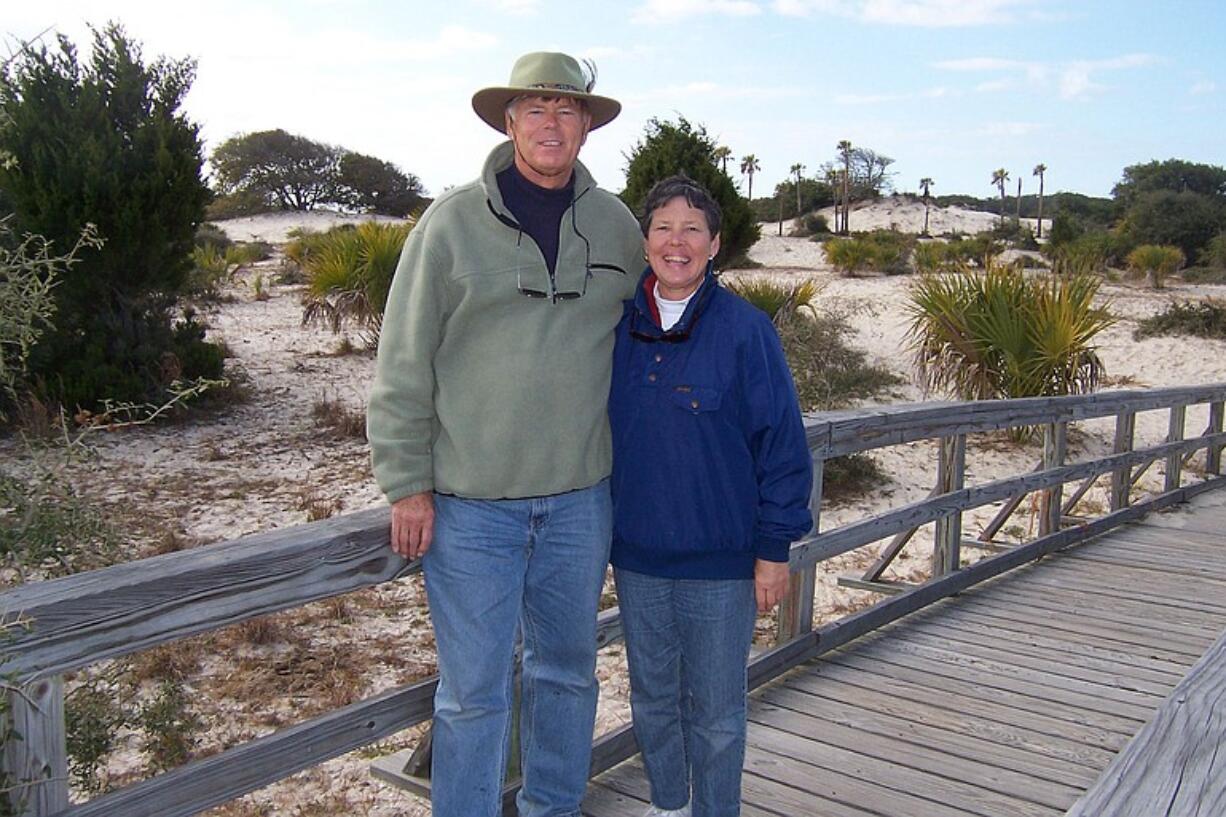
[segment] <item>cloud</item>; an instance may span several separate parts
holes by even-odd
[[[758,3],[750,0],[647,0],[642,5],[633,10],[630,21],[637,24],[654,23],[671,23],[698,16],[711,15],[738,17],[754,16],[761,13],[761,8]]]
[[[935,28],[946,27],[965,27],[1013,23],[1024,18],[1032,18],[1039,12],[1034,9],[1038,0],[775,0],[772,7],[779,14],[787,16],[808,16],[812,14],[830,14],[855,19],[865,23]]]
[[[1095,75],[1108,72],[1157,64],[1158,59],[1151,54],[1138,53],[1100,60],[1077,60],[1053,64],[987,57],[967,58],[934,62],[934,67],[945,70],[964,72],[1022,74],[1032,83],[1045,83],[1054,76],[1060,98],[1068,100],[1077,99],[1106,90],[1107,86],[1095,80]],[[1007,90],[1015,86],[1005,78],[981,82],[975,89],[982,92]]]
[[[979,128],[977,132],[982,135],[992,137],[1022,137],[1043,129],[1046,125],[1030,122],[996,122],[986,124]]]
[[[1189,88],[1188,94],[1194,96],[1206,95],[1214,93],[1217,89],[1216,83],[1210,81],[1206,81],[1202,80],[1195,83]]]
[[[512,15],[525,16],[536,14],[540,8],[540,0],[485,0],[485,4],[495,9]]]
[[[939,86],[914,92],[908,92],[884,94],[840,94],[835,96],[834,100],[837,104],[850,105],[875,105],[902,102],[923,99],[935,99],[958,95],[958,92]]]

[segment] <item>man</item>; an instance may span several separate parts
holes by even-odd
[[[481,89],[471,100],[477,116],[510,138],[492,151],[478,180],[445,193],[424,213],[406,242],[387,302],[368,418],[375,476],[392,506],[391,547],[405,558],[422,557],[440,665],[432,747],[432,798],[435,817],[492,817],[498,813],[508,737],[514,646],[518,630],[523,644],[521,731],[523,784],[517,803],[523,817],[577,815],[586,784],[598,684],[595,679],[595,620],[611,536],[611,445],[606,411],[614,330],[641,266],[641,236],[627,207],[595,183],[577,157],[589,131],[609,123],[621,110],[618,102],[591,93],[592,82],[572,57],[555,53],[532,53],[517,60],[507,86]]]

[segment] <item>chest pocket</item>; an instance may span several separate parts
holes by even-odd
[[[674,406],[696,415],[707,412],[717,411],[720,407],[721,396],[720,391],[715,389],[695,386],[674,386],[670,393],[670,401]]]

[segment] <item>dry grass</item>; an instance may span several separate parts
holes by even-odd
[[[312,406],[311,416],[319,426],[330,433],[332,437],[339,439],[351,438],[364,440],[366,436],[366,418],[363,412],[349,408],[336,398],[319,398]]]

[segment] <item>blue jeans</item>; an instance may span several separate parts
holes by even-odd
[[[753,632],[756,605],[753,580],[674,580],[618,569],[614,571],[627,648],[634,727],[650,782],[653,804],[663,809],[679,809],[692,799],[692,817],[734,817],[740,813],[741,777],[745,751],[747,663]]]
[[[432,752],[432,813],[437,817],[498,817],[509,743],[514,648],[518,633],[523,641],[522,694],[520,716],[523,786],[517,798],[522,817],[577,817],[588,777],[598,685],[595,675],[596,614],[611,540],[611,502],[607,480],[588,488],[551,496],[509,500],[476,500],[436,494],[434,539],[422,563],[436,640],[440,681],[436,692]]]

